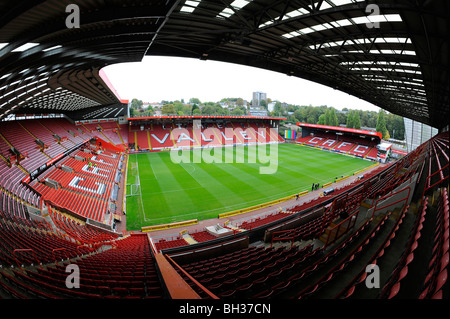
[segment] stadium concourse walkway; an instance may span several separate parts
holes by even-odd
[[[293,199],[267,207],[236,215],[220,219],[216,218],[205,220],[199,220],[197,224],[193,225],[167,229],[151,231],[146,232],[152,237],[166,237],[178,235],[180,231],[186,230],[187,232],[204,230],[205,227],[219,224],[223,225],[228,220],[232,223],[237,221],[249,219],[278,209],[281,207],[283,211],[288,208],[304,203],[308,202],[320,196],[324,189],[320,188],[320,189],[312,191],[305,195],[301,196],[297,199]],[[350,184],[355,181],[359,176],[351,176],[347,179],[333,184],[332,187],[342,187]],[[380,168],[387,164],[378,164],[380,165],[366,171],[366,173]]]
[[[116,202],[117,210],[117,215],[119,215],[120,221],[116,222],[116,231],[119,233],[127,234],[126,227],[126,214],[124,213],[124,205],[125,197],[124,193],[126,188],[126,179],[122,178],[120,182],[120,184],[117,198],[121,199],[122,197],[123,201],[120,201],[120,200]],[[125,156],[124,164],[123,167],[127,168],[128,164],[129,156]],[[121,214],[118,212],[123,212]]]

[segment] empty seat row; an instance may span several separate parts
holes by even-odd
[[[157,274],[155,264],[150,251],[147,235],[143,234],[132,234],[131,236],[115,240],[115,248],[82,256],[69,262],[58,263],[53,266],[39,267],[25,271],[21,270],[14,270],[10,273],[0,272],[0,290],[6,291],[18,298],[49,298],[53,299],[64,298],[80,298],[84,299],[101,298],[130,298],[134,299],[149,298],[162,298],[164,293],[161,282]],[[79,276],[75,276],[80,285],[78,289],[70,289],[66,282],[68,274],[66,270],[68,265],[77,265],[79,270]],[[119,272],[114,268],[124,269]]]

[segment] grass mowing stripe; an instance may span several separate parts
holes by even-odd
[[[324,177],[320,172],[324,164],[324,158],[320,156],[315,152],[317,156],[312,160],[308,161],[308,157],[304,158],[302,153],[302,160],[300,164],[298,158],[301,150],[299,146],[286,148],[287,145],[281,144],[279,150],[283,160],[279,161],[278,165],[279,174],[285,181],[293,186],[293,190],[301,191],[306,189],[309,184],[304,181],[309,180],[322,183],[330,181],[330,176],[326,172]]]
[[[225,182],[229,187],[234,189],[239,190],[239,196],[242,198],[249,198],[253,197],[252,195],[260,197],[267,195],[264,191],[266,184],[263,180],[252,174],[247,172],[245,168],[249,168],[244,164],[223,164],[221,165],[217,165],[217,169],[221,170],[225,173],[229,180]]]
[[[127,196],[126,201],[127,223],[127,229],[133,229],[131,230],[139,229],[143,225],[147,224],[144,214],[142,210],[142,199],[140,195],[136,195],[132,196]],[[129,156],[129,161],[127,169],[127,184],[130,185],[136,184],[137,181],[136,176],[139,174],[137,162],[138,158],[137,154],[133,154]],[[131,193],[131,186],[130,191]]]
[[[213,194],[221,194],[220,192],[216,192],[211,186],[217,184],[218,182],[214,177],[195,165],[185,164],[186,163],[176,165],[183,170],[185,179],[191,179],[195,181],[199,186],[198,188],[194,188],[186,189],[186,192],[190,198],[193,203],[199,208],[202,207],[207,210],[218,207],[222,206],[221,196],[216,196]],[[197,214],[202,212],[197,208]],[[180,177],[184,176],[181,173]],[[223,189],[220,191],[224,191]]]
[[[175,166],[172,162],[164,160],[159,156],[155,158],[155,167],[159,167],[158,171],[164,172],[163,177],[159,176],[158,180],[156,180],[162,192],[162,195],[154,196],[149,196],[152,213],[151,216],[158,216],[162,213],[170,216],[181,211],[188,212],[195,209],[197,206],[192,201],[184,189],[184,187],[197,187],[198,183],[194,180],[191,179],[181,180],[179,175],[182,175],[182,169],[179,165]],[[141,185],[141,190],[143,194],[147,193]],[[181,191],[178,192],[169,192],[177,189]],[[147,213],[146,218],[152,218]],[[161,206],[167,207],[161,210]]]
[[[170,180],[170,174],[167,175],[158,179],[154,176],[154,171],[158,171],[158,173],[164,173],[167,169],[164,163],[164,155],[161,159],[161,154],[157,153],[153,154],[145,153],[147,154],[142,154],[139,168],[141,172],[141,191],[145,214],[144,218],[147,224],[151,221],[155,221],[164,216],[167,221],[170,218],[171,212],[174,208],[174,206],[171,207],[167,198],[165,195],[166,190],[169,186],[174,191],[182,193],[180,190],[179,185],[177,185]],[[155,169],[149,169],[150,165]]]
[[[366,167],[368,162],[361,159],[345,156],[341,154],[333,153],[326,151],[319,152],[319,149],[312,149],[307,147],[303,147],[297,146],[297,148],[302,150],[304,154],[302,156],[310,155],[308,157],[314,156],[314,160],[310,161],[303,160],[302,166],[306,166],[310,168],[324,165],[323,161],[325,161],[325,164],[329,164],[330,160],[332,159],[334,165],[328,165],[325,172],[322,167],[318,170],[314,169],[316,175],[320,177],[324,176],[329,180],[329,173],[333,173],[338,176],[347,175],[353,172]],[[354,169],[355,165],[359,169]]]
[[[192,164],[174,164],[167,158],[165,160],[161,157],[155,161],[155,167],[158,167],[158,171],[170,172],[169,177],[159,178],[157,182],[160,185],[158,193],[148,193],[144,191],[143,195],[149,198],[152,203],[152,215],[154,220],[159,220],[164,219],[164,216],[169,215],[173,218],[180,215],[189,216],[193,218],[202,213],[203,210],[196,208],[203,207],[209,209],[223,206],[223,203],[215,197],[209,188],[209,184],[205,182],[203,183],[194,177],[199,169],[196,165],[186,166]],[[207,174],[204,178],[205,181],[211,181],[212,176]],[[167,204],[165,208],[159,207],[159,204]],[[164,199],[164,203],[161,203],[162,199]]]
[[[138,173],[133,171],[133,156],[138,162],[141,186],[142,198],[147,216],[146,220],[143,224],[137,225],[143,218],[132,216],[140,214],[139,203],[135,203],[137,196],[127,197],[127,230],[138,229],[142,226],[159,224],[195,218],[200,220],[216,217],[220,213],[251,206],[291,195],[299,191],[309,190],[313,182],[332,182],[335,177],[346,176],[374,163],[334,153],[290,144],[278,144],[278,171],[272,175],[263,175],[258,173],[261,166],[268,166],[268,163],[261,164],[256,155],[256,164],[251,162],[248,156],[255,155],[255,150],[262,151],[266,149],[255,146],[240,146],[233,149],[233,163],[186,163],[176,164],[171,161],[169,152],[150,153],[131,155],[128,167],[129,176]],[[221,148],[220,159],[225,160],[225,150]],[[244,158],[244,163],[236,163],[236,158]]]
[[[207,192],[224,206],[229,202],[230,198],[238,198],[240,197],[239,193],[235,191],[231,188],[224,184],[222,178],[217,178],[218,175],[212,175],[211,172],[212,171],[208,172],[200,166],[197,166],[193,164],[189,164],[183,163],[182,166],[190,165],[190,168],[194,167],[195,171],[191,174],[203,187]],[[243,198],[240,199],[243,200]]]

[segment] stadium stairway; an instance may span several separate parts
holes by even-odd
[[[363,299],[390,298],[417,298],[424,282],[434,282],[432,288],[440,289],[439,280],[445,283],[442,269],[448,265],[448,242],[446,247],[444,241],[436,242],[436,234],[444,228],[438,226],[443,222],[436,222],[436,218],[431,218],[425,223],[424,212],[432,213],[429,204],[422,208],[419,201],[385,214],[378,214],[368,221],[362,218],[354,231],[341,238],[332,245],[322,248],[321,242],[316,239],[309,241],[297,241],[292,246],[288,243],[279,242],[272,246],[263,243],[251,245],[246,249],[234,252],[228,262],[218,262],[223,256],[183,265],[184,269],[209,290],[221,298],[295,298],[308,299],[351,298]],[[382,289],[367,289],[363,284],[366,266],[373,263],[380,267],[380,282]],[[447,218],[447,241],[448,239],[448,195],[438,192],[432,196],[441,198],[430,202],[437,202],[440,219]],[[294,257],[306,243],[311,244],[317,254],[303,266]],[[269,258],[276,266],[276,270],[271,272],[271,268],[262,264],[266,259],[253,258],[252,249],[259,249],[257,256],[275,253],[278,258]],[[447,253],[438,255],[440,268],[433,263],[428,264],[440,250],[441,246]],[[428,241],[435,239],[435,243],[415,243],[424,235]],[[364,288],[355,295],[354,285]],[[253,268],[253,263],[259,264],[258,270]],[[402,280],[402,289],[399,289],[399,280]],[[424,248],[424,254],[417,248]],[[410,269],[405,268],[405,262]],[[249,257],[253,262],[248,263]]]
[[[233,230],[237,232],[243,232],[247,230],[240,228],[236,226],[234,226],[230,224],[229,223],[226,227]]]
[[[189,244],[194,244],[198,243],[191,235],[186,233],[187,234],[183,234],[182,238]]]
[[[399,211],[394,211],[388,220],[389,227],[386,227],[384,232],[379,234],[374,242],[358,256],[353,259],[351,264],[347,265],[339,274],[330,280],[323,286],[311,296],[311,298],[330,299],[338,295],[340,291],[345,288],[345,285],[361,272],[369,264],[371,259],[376,253],[385,243],[386,239],[390,237],[397,224],[398,219],[401,218]],[[414,225],[415,218],[414,213],[407,211],[405,214],[401,221],[401,227],[398,228],[394,238],[390,239],[390,245],[383,251],[385,252],[383,262],[377,264],[380,268],[380,282],[383,287],[401,256],[404,250],[404,244],[411,232]],[[376,298],[379,291],[378,289],[365,289],[363,294],[358,295],[357,299],[372,299]]]
[[[443,203],[438,200],[434,200],[434,198],[440,198],[442,189],[434,191],[433,196],[428,197],[424,210],[423,223],[421,224],[420,235],[417,247],[414,253],[414,258],[407,266],[409,276],[405,276],[401,283],[401,288],[398,292],[395,298],[400,299],[414,299],[419,298],[419,294],[416,292],[421,292],[423,284],[428,276],[430,269],[430,265],[433,260],[433,256],[435,245],[434,240],[436,240],[437,228],[446,224],[439,220],[439,210],[443,207],[439,206]],[[447,266],[448,264],[448,247],[447,249]],[[437,260],[439,266],[442,266],[440,261]],[[433,250],[429,248],[433,246]],[[445,260],[443,255],[443,260]]]
[[[300,298],[304,299],[311,298],[332,298],[342,289],[341,285],[344,285],[352,278],[355,271],[361,267],[365,267],[365,262],[373,251],[389,233],[389,231],[396,225],[391,213],[386,215],[380,215],[372,221],[366,229],[356,237],[354,232],[343,237],[333,245],[326,248],[323,259],[314,269],[301,279],[297,280],[286,289],[280,289],[275,298]],[[337,275],[338,269],[343,265],[343,270]]]

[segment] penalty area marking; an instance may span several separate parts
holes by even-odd
[[[141,205],[144,219],[146,222],[151,221],[167,220],[169,217],[173,222],[181,218],[191,216],[200,216],[203,214],[212,212],[216,211],[219,213],[225,211],[231,211],[235,209],[241,205],[248,205],[244,208],[252,206],[253,203],[259,204],[261,203],[261,199],[252,200],[245,203],[241,203],[235,204],[228,206],[223,206],[218,208],[214,208],[209,210],[198,211],[191,213],[173,215],[165,217],[155,218],[151,218],[147,217],[144,208],[142,195],[162,194],[166,193],[182,191],[199,188],[205,188],[205,186],[191,188],[159,192],[153,193],[148,193],[142,194],[142,190],[139,188],[139,196],[141,201]],[[196,171],[196,166],[192,163],[180,163],[186,172],[198,183],[202,185],[194,176]],[[276,200],[284,196],[288,196],[293,194],[286,192],[276,194],[272,194],[264,199],[272,199]],[[140,183],[139,169],[138,164],[136,158],[136,162],[138,170],[138,182]],[[150,165],[156,180],[157,177],[152,165]],[[302,174],[311,178],[314,178],[311,176],[306,174]],[[323,183],[326,180],[319,179],[319,181]],[[351,170],[350,173],[355,172],[354,170]],[[294,170],[289,168],[287,169],[292,171]],[[345,172],[340,174],[346,174]]]
[[[142,196],[142,192],[141,188],[143,187],[139,187],[139,197],[141,205],[142,213],[144,217],[144,220],[146,220],[146,216],[144,207],[143,202]],[[138,154],[134,154],[136,155],[136,159],[137,175],[137,182],[136,184],[140,185],[140,173],[138,160],[137,155]]]
[[[150,159],[149,158],[149,163],[152,170],[153,174],[154,175],[156,180],[158,180],[157,176],[154,170]]]

